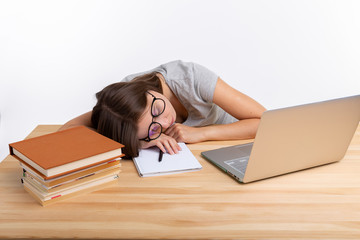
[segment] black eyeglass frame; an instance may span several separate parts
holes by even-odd
[[[154,95],[149,92],[145,92],[149,94],[153,97],[153,100],[151,106],[150,112],[152,117],[152,121],[148,128],[148,136],[144,138],[138,140],[142,140],[148,142],[149,142],[158,138],[161,136],[163,127],[162,126],[159,122],[154,121],[154,117],[155,118],[159,116],[165,111],[166,105],[165,101],[163,99],[155,97]],[[164,106],[163,110],[158,114],[154,115],[153,112],[153,108],[154,102],[157,100],[161,100],[163,102]],[[153,124],[158,124],[160,127],[160,133],[157,137],[153,138],[151,138],[150,134],[150,130]]]

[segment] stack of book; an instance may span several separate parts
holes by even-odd
[[[80,194],[87,193],[101,189],[117,181],[120,171],[122,152],[123,145],[91,130],[83,126],[80,126],[9,144],[11,155],[18,159],[23,170],[23,175],[21,181],[26,191],[38,201],[43,206],[76,196]]]

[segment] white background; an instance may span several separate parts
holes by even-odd
[[[95,103],[94,94],[107,85],[120,80],[128,74],[148,70],[166,62],[179,59],[200,63],[217,73],[232,86],[249,95],[270,109],[359,94],[360,88],[360,1],[288,1],[231,1],[227,0],[177,1],[164,0],[92,1],[0,1],[0,162],[8,153],[8,143],[21,140],[39,124],[62,124],[68,120],[91,109]]]

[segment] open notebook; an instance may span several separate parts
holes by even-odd
[[[177,154],[172,155],[168,154],[164,154],[161,162],[158,161],[159,153],[159,148],[155,147],[147,149],[140,149],[139,156],[133,159],[136,167],[140,176],[143,177],[163,175],[194,171],[202,170],[202,166],[184,143],[179,143],[182,150]]]

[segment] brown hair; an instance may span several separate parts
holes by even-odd
[[[127,158],[138,156],[140,144],[140,141],[137,136],[138,128],[137,123],[147,104],[147,99],[146,92],[149,90],[153,90],[162,93],[162,89],[160,80],[155,72],[154,72],[137,77],[129,82],[120,82],[112,84],[106,87],[100,92],[96,93],[97,103],[94,107],[92,112],[91,121],[94,127],[99,133],[125,145],[123,152]]]

